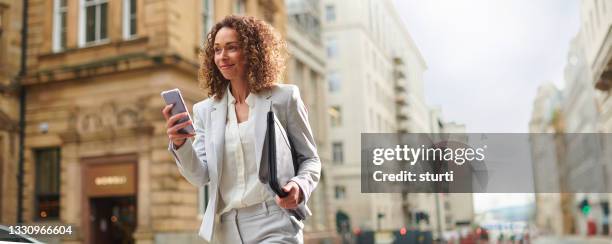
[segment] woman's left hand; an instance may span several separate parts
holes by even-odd
[[[276,202],[281,208],[290,209],[294,209],[298,206],[302,199],[302,194],[298,184],[297,183],[293,181],[289,181],[282,189],[289,194],[285,197],[281,198],[278,195],[274,197]]]

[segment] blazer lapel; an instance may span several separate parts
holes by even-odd
[[[267,127],[267,113],[270,109],[272,100],[271,99],[272,96],[270,90],[266,90],[256,95],[257,99],[254,110],[255,128],[255,148],[257,168],[259,169],[262,156],[263,145],[265,139]]]
[[[214,104],[213,109],[211,113],[212,125],[211,124],[212,129],[213,145],[216,158],[218,177],[220,178],[221,174],[224,154],[223,153],[224,144],[225,136],[225,130],[227,114],[227,94],[225,94],[222,99],[221,99]]]

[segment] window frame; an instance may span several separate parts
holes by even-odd
[[[244,0],[235,0],[233,6],[233,10],[234,14],[241,15],[246,15],[246,1]]]
[[[61,212],[60,202],[61,202],[61,147],[45,147],[43,148],[37,148],[33,150],[34,158],[35,169],[34,182],[34,206],[35,214],[34,219],[38,221],[53,221],[60,220]],[[57,174],[55,178],[57,188],[55,193],[41,193],[41,189],[39,187],[39,178],[41,174],[41,168],[40,164],[43,163],[40,159],[42,153],[50,153],[54,151],[56,158],[55,158],[57,165]],[[58,204],[57,209],[57,216],[42,217],[39,215],[40,209],[40,197],[53,197],[57,195],[57,200]],[[47,181],[46,184],[50,184]]]
[[[334,105],[330,107],[330,111],[331,115],[330,121],[330,125],[332,128],[336,128],[342,126],[343,123],[342,118],[342,107],[339,105]],[[332,113],[336,113],[335,115]],[[334,112],[331,111],[332,109]]]
[[[334,188],[334,197],[336,200],[340,200],[345,199],[347,198],[346,187],[343,185],[335,185]]]
[[[329,4],[325,6],[325,19],[327,22],[331,22],[335,21],[337,17],[336,14],[336,10],[335,5],[331,4]]]
[[[344,164],[344,145],[342,141],[335,141],[333,142],[332,143],[332,163],[337,165]]]
[[[132,39],[136,37],[137,36],[138,26],[137,28],[138,20],[138,13],[137,0],[133,0],[134,2],[134,6],[132,6],[132,0],[123,0],[122,26],[122,34],[124,39]],[[134,25],[134,29],[133,31],[131,27],[131,23],[132,19],[135,23]],[[131,13],[133,7],[135,10],[133,14]]]
[[[339,53],[339,49],[338,40],[334,37],[329,37],[327,38],[326,51],[326,57],[330,59],[338,57]]]
[[[214,0],[202,0],[201,2],[202,6],[201,11],[202,28],[201,32],[202,44],[206,43],[208,33],[212,27],[214,23],[214,9],[215,5]]]
[[[331,93],[336,93],[341,91],[342,85],[340,75],[337,71],[333,71],[328,73],[328,91]]]
[[[60,52],[66,49],[67,43],[67,25],[68,17],[67,19],[68,5],[68,0],[65,1],[66,6],[61,6],[62,0],[53,0],[53,16],[52,39],[52,52]],[[66,14],[65,19],[66,23],[60,23],[62,19],[62,14]],[[66,35],[65,40],[64,38],[65,43],[62,43],[62,34]]]
[[[107,4],[107,16],[108,14],[108,8],[109,0],[80,0],[79,23],[79,47],[93,46],[96,45],[107,43],[111,40],[108,35],[108,23],[106,24],[107,30],[106,37],[102,39],[100,36],[101,34],[101,21],[102,17],[101,13],[101,4]],[[96,16],[94,18],[95,24],[94,36],[95,36],[93,41],[87,41],[87,31],[86,27],[87,15],[86,11],[88,6],[95,6],[100,5],[95,8],[95,12]],[[106,19],[108,21],[108,15]]]

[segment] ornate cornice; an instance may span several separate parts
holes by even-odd
[[[103,140],[112,141],[118,138],[145,134],[150,135],[154,131],[151,122],[147,120],[146,115],[148,96],[135,99],[127,100],[112,100],[104,102],[94,106],[87,106],[75,107],[70,113],[70,117],[68,123],[68,130],[60,135],[63,141],[68,142],[77,142],[99,140]]]

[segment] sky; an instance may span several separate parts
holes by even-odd
[[[424,75],[426,104],[442,107],[443,119],[465,124],[468,132],[474,133],[485,132],[490,133],[499,132],[518,133],[527,132],[533,102],[538,86],[546,82],[553,82],[559,87],[563,87],[563,72],[571,39],[579,32],[579,0],[535,0],[395,0],[398,11],[426,62],[428,69]]]
[[[563,87],[563,72],[571,39],[578,33],[580,26],[579,0],[538,0],[395,0],[395,5],[409,32],[424,58],[428,68],[424,75],[426,103],[431,106],[438,106],[442,108],[443,120],[466,124],[467,132],[474,133],[526,133],[531,115],[532,106],[538,86],[546,82],[552,82],[559,88]],[[533,201],[533,194],[474,194],[475,212],[482,212],[492,208],[521,205]]]

